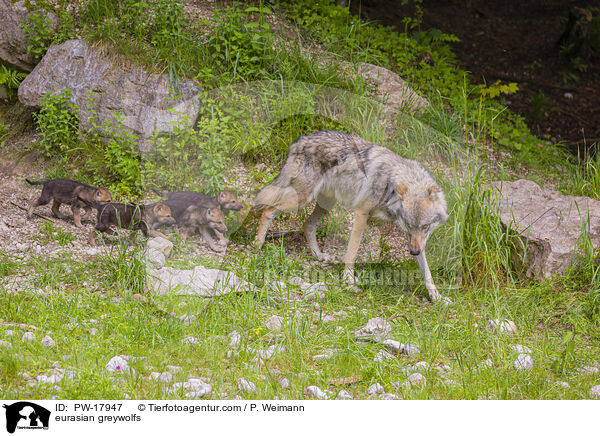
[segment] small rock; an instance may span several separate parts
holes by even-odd
[[[295,276],[296,277],[293,277],[288,280],[289,284],[297,286],[299,286],[305,283],[303,279],[299,277]]]
[[[268,329],[273,330],[278,330],[282,327],[284,322],[284,318],[280,316],[276,315],[272,315],[265,323],[265,325]]]
[[[152,372],[150,375],[150,378],[156,381],[159,381],[165,383],[169,383],[171,382],[173,378],[173,374],[169,372],[164,372],[160,373],[156,372]]]
[[[360,340],[373,340],[378,342],[383,340],[387,336],[391,333],[391,326],[388,321],[382,318],[371,318],[367,323],[367,324],[354,332],[355,337]]]
[[[156,237],[148,240],[147,243],[147,248],[150,250],[154,250],[158,251],[162,253],[164,257],[169,257],[174,244],[170,241],[162,237]]]
[[[378,396],[380,397],[377,397],[381,400],[396,400],[400,398],[397,395],[389,393],[384,393]]]
[[[195,344],[199,344],[200,342],[198,338],[191,336],[189,336],[181,340],[182,343],[187,344],[193,345]]]
[[[16,335],[16,332],[12,330],[6,330],[5,332],[5,336],[11,336]]]
[[[334,333],[344,333],[346,331],[344,327],[340,326],[337,326],[334,331],[336,332]]]
[[[583,367],[578,369],[577,371],[578,373],[583,375],[590,374],[598,374],[599,370],[597,367],[591,366],[585,366]]]
[[[134,294],[131,297],[132,300],[135,301],[146,303],[147,302],[147,298],[143,295],[138,293]]]
[[[409,372],[412,372],[427,371],[430,369],[430,365],[428,362],[424,361],[420,361],[412,365],[410,365],[405,369]]]
[[[309,386],[305,389],[305,395],[310,398],[323,399],[329,399],[328,395],[324,392],[318,387],[313,385]]]
[[[381,350],[374,356],[373,361],[378,362],[382,362],[386,360],[393,359],[394,357],[393,355],[388,352],[384,350]]]
[[[498,331],[505,334],[510,335],[517,333],[517,329],[515,324],[513,321],[507,320],[494,319],[488,321],[487,326],[487,331]]]
[[[21,337],[22,342],[35,340],[35,334],[32,332],[26,332],[22,335],[22,339]]]
[[[385,389],[382,385],[378,383],[375,383],[370,386],[369,387],[366,392],[369,395],[377,395],[385,393]]]
[[[178,319],[184,323],[184,325],[190,325],[198,318],[194,315],[190,315],[186,314],[181,316]]]
[[[569,383],[565,381],[560,381],[556,383],[556,385],[567,389],[570,389],[571,387]]]
[[[339,400],[352,400],[354,399],[351,394],[346,391],[347,390],[341,390],[337,395],[336,399]]]
[[[48,348],[52,348],[52,347],[56,346],[56,342],[49,336],[47,334],[42,340],[42,345]]]
[[[285,378],[281,380],[280,381],[279,383],[282,389],[288,389],[290,385],[289,379]]]
[[[519,354],[517,358],[514,363],[514,367],[519,370],[529,370],[533,368],[533,358],[528,354]]]
[[[238,383],[238,388],[240,391],[247,392],[252,392],[250,393],[256,392],[256,385],[252,382],[248,381],[244,378],[240,378],[237,383]]]
[[[316,355],[312,357],[313,362],[315,362],[323,360],[329,360],[334,354],[334,350],[325,350],[324,353],[317,355]]]
[[[595,399],[600,399],[600,385],[596,385],[592,387],[591,387],[589,391],[590,398],[591,397]]]
[[[97,328],[90,328],[89,330],[89,334],[93,336],[97,334],[98,330]]]
[[[157,250],[153,249],[149,249],[147,252],[147,260],[149,264],[150,265],[157,270],[162,268],[165,265],[166,261],[165,255],[161,252]]]
[[[281,293],[287,289],[287,287],[286,283],[279,281],[274,281],[269,284],[269,287],[270,291],[276,294],[280,294]]]
[[[8,349],[12,349],[12,344],[9,342],[5,340],[0,340],[0,347],[4,347]]]
[[[412,374],[408,377],[408,382],[412,385],[418,385],[426,383],[426,377],[422,374],[417,372]]]
[[[114,356],[105,366],[106,370],[111,373],[117,373],[121,372],[124,373],[128,373],[132,370],[129,367],[128,362],[121,356]]]
[[[532,352],[533,351],[529,348],[525,346],[518,344],[511,344],[509,346],[511,350],[519,354],[531,354]]]
[[[303,292],[303,300],[308,301],[319,300],[323,300],[325,297],[325,292],[327,289],[327,285],[321,282],[319,282],[310,286],[305,290]]]
[[[479,364],[478,367],[482,369],[487,369],[493,367],[493,361],[490,359],[486,359]]]
[[[237,348],[240,345],[241,341],[241,334],[235,330],[228,335],[230,339],[229,347],[233,348]]]
[[[568,99],[573,99],[573,94],[569,92],[565,92],[564,95],[565,98]]]
[[[181,372],[182,371],[182,367],[178,366],[168,365],[166,366],[166,370],[172,374],[177,374]]]

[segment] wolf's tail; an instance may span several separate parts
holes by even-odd
[[[298,196],[295,189],[289,186],[282,187],[273,183],[263,188],[252,200],[252,206],[256,209],[262,209],[265,207],[277,207],[284,203],[288,203]]]
[[[162,197],[166,197],[168,196],[166,192],[160,191],[156,189],[152,188],[150,189],[155,192],[158,195]]]
[[[26,182],[31,185],[42,185],[47,182],[45,181],[32,181],[26,178]]]

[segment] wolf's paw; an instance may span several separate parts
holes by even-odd
[[[218,240],[217,244],[222,246],[226,246],[230,241],[228,239],[224,238],[219,240]]]
[[[336,257],[327,253],[321,253],[315,255],[317,259],[321,262],[328,263],[335,263],[336,261]]]

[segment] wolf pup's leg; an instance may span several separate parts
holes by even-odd
[[[200,233],[203,238],[208,244],[211,249],[216,252],[221,252],[225,250],[226,248],[225,246],[217,244],[205,227],[201,226],[199,228]]]
[[[72,210],[74,222],[75,226],[80,228],[83,227],[81,221],[82,220],[81,215],[81,210],[79,205],[75,204],[73,204],[71,208]]]
[[[422,249],[419,255],[417,255],[416,259],[420,269],[423,276],[424,283],[429,293],[429,296],[432,301],[442,300],[444,304],[448,305],[452,303],[450,299],[446,297],[442,298],[435,285],[433,281],[432,277],[425,255],[425,251],[426,250]]]
[[[60,219],[64,219],[64,217],[60,212],[59,210],[61,203],[55,199],[53,199],[53,203],[51,208],[53,215]]]
[[[320,261],[330,262],[334,260],[333,257],[323,253],[320,249],[316,237],[316,230],[318,225],[321,221],[328,213],[335,204],[335,199],[331,197],[327,197],[323,195],[319,195],[315,208],[310,217],[304,222],[304,233],[310,249],[313,255]]]
[[[355,283],[354,272],[354,263],[358,250],[364,229],[366,227],[368,216],[368,212],[360,211],[357,209],[346,254],[344,258],[345,269],[343,278],[350,283]]]

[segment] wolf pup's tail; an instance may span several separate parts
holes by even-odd
[[[47,182],[45,181],[30,181],[30,180],[26,178],[26,182],[31,185],[42,185]]]
[[[167,197],[167,193],[163,192],[153,188],[150,189],[153,191],[158,195],[162,197]]]

